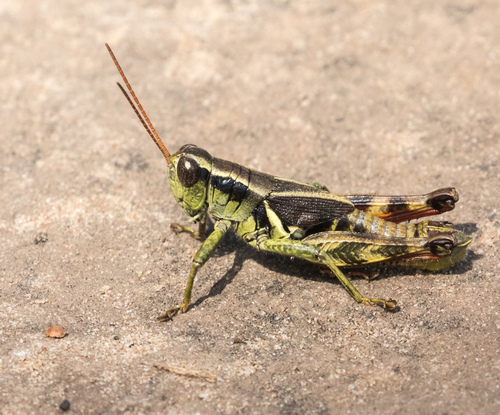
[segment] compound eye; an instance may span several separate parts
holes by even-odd
[[[189,188],[197,182],[200,177],[200,172],[201,170],[198,163],[194,159],[183,156],[181,156],[177,164],[177,175],[182,186]]]

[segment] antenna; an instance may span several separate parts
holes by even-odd
[[[143,125],[147,132],[163,154],[168,164],[171,164],[170,160],[171,156],[166,147],[159,136],[136,95],[115,56],[109,45],[106,43],[105,45],[126,86],[132,97],[133,101],[123,86],[118,81],[117,84]]]

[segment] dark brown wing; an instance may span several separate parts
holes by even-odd
[[[269,206],[286,225],[307,228],[334,220],[351,213],[355,208],[353,204],[346,200],[323,190],[318,189],[312,186],[284,179],[278,179],[277,189],[265,198]]]

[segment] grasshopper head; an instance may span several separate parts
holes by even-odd
[[[130,94],[125,89],[119,82],[117,84],[146,130],[154,142],[158,147],[164,156],[168,164],[169,178],[172,191],[176,200],[187,214],[194,217],[203,212],[207,209],[205,204],[207,193],[207,188],[212,168],[212,156],[204,150],[194,145],[185,145],[178,150],[175,154],[171,155],[159,136],[136,95],[115,56],[108,44],[105,45],[122,78]]]
[[[203,210],[207,195],[207,188],[212,168],[212,156],[206,151],[194,145],[188,144],[180,148],[176,153],[172,155],[168,166],[171,189],[176,200],[189,216],[195,216]]]

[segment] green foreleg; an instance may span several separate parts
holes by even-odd
[[[170,227],[176,234],[183,233],[189,233],[194,239],[201,240],[205,237],[206,231],[207,217],[206,212],[202,212],[204,213],[191,219],[191,221],[198,221],[198,231],[194,231],[191,227],[183,225],[176,223],[172,223]]]
[[[199,268],[210,258],[219,242],[227,231],[230,225],[230,223],[226,221],[219,221],[214,224],[215,229],[204,242],[197,252],[193,259],[191,270],[187,283],[182,304],[169,310],[157,318],[160,321],[169,321],[179,312],[184,313],[189,306],[195,277]]]

